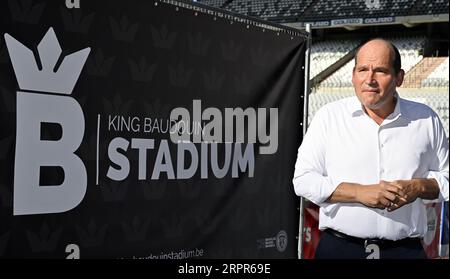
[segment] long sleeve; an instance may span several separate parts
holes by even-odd
[[[327,122],[328,114],[325,106],[317,112],[299,148],[295,168],[293,183],[296,194],[304,197],[318,205],[324,207],[330,205],[324,201],[334,192],[339,183],[333,183],[331,179],[327,176],[327,172],[325,166],[325,161],[327,134]]]
[[[434,138],[433,143],[434,143],[430,169],[427,175],[427,178],[434,178],[437,182],[439,186],[440,191],[438,199],[432,200],[422,200],[426,203],[431,203],[438,202],[449,201],[449,150],[448,141],[445,134],[445,131],[437,115],[435,115],[432,120],[433,122],[434,133],[433,134]]]

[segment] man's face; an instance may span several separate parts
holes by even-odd
[[[394,55],[394,52],[386,42],[379,40],[374,40],[363,46],[358,53],[357,62],[353,71],[352,81],[357,97],[366,109],[376,110],[381,109],[389,105],[393,98],[397,86],[402,85],[404,73],[402,69],[396,76],[392,63]]]

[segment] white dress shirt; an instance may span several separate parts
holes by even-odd
[[[367,115],[357,97],[350,97],[326,105],[317,112],[299,149],[293,181],[296,194],[304,197],[320,206],[319,229],[331,228],[352,236],[364,238],[380,238],[396,240],[408,237],[424,236],[427,231],[427,219],[425,203],[449,201],[449,167],[448,142],[442,125],[436,113],[426,105],[398,98],[394,112],[379,125]],[[377,184],[381,180],[387,181],[412,179],[413,178],[435,178],[441,190],[438,199],[431,201],[418,198],[413,202],[391,212],[385,210],[367,207],[359,203],[329,203],[325,202],[341,182],[365,184]]]

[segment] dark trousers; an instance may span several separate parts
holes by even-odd
[[[366,241],[352,237],[344,237],[335,235],[333,231],[326,230],[322,232],[315,255],[315,259],[399,259],[426,259],[427,257],[422,245],[420,239],[410,239],[406,241],[403,240],[395,242],[390,241],[386,243],[381,242],[381,243]]]

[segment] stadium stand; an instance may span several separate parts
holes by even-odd
[[[447,57],[438,67],[434,69],[428,77],[421,82],[421,86],[424,87],[448,87],[449,85],[449,58]]]
[[[394,0],[390,1],[372,0],[344,0],[338,1],[314,0],[229,0],[199,0],[198,2],[250,16],[257,16],[264,19],[280,22],[315,21],[337,19],[343,19],[359,17],[382,17],[405,16],[432,14],[448,14],[449,2],[444,0],[421,0],[417,1],[405,0]]]
[[[286,17],[289,18],[298,18],[313,1],[313,0],[300,1],[294,0],[274,1],[254,0],[252,1],[228,1],[223,7],[231,11],[242,14],[245,14],[249,16],[255,16],[269,20],[276,21],[282,20]]]
[[[414,10],[412,11],[414,15],[429,14],[448,13],[449,9],[449,1],[441,0],[437,0],[431,1],[427,0],[423,0],[421,1],[417,1],[417,5],[416,5]]]
[[[433,82],[428,85],[430,86],[422,86],[425,85],[428,83],[424,82],[431,73],[436,70],[446,58],[444,57],[424,57],[421,61],[414,66],[406,75],[403,85],[405,87],[411,88],[430,87],[441,87],[445,86],[445,82],[437,83]]]
[[[416,36],[417,37],[411,37],[389,38],[398,48],[400,53],[402,57],[402,67],[406,73],[422,60],[423,56],[422,55],[424,46],[426,42],[426,38],[421,36],[420,37]],[[319,86],[326,87],[351,87],[351,77],[352,69],[355,64],[354,58],[347,63],[333,74],[323,81]],[[354,41],[348,49],[354,46],[359,44],[359,41]],[[320,58],[316,59],[320,61]],[[310,72],[313,72],[312,68]]]
[[[207,5],[215,7],[220,8],[227,2],[229,2],[229,0],[205,0],[201,1],[197,1]]]
[[[352,74],[352,70],[355,64],[355,60],[353,58],[352,60],[348,62],[342,67],[337,71],[322,82],[320,83],[320,87],[351,87],[352,85],[351,78]]]
[[[312,44],[311,51],[311,64],[310,77],[313,78],[318,74],[336,62],[348,53],[356,48],[360,44],[360,40],[331,40],[329,41],[324,41]]]
[[[309,13],[303,15],[303,20],[315,20],[313,21],[321,20],[347,18],[358,17],[362,14],[371,17],[378,17],[400,15],[406,15],[411,8],[413,2],[408,0],[386,1],[367,1],[346,0],[342,1],[318,1],[316,5],[314,5]]]

